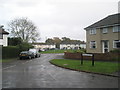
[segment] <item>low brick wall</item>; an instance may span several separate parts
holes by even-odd
[[[65,52],[64,54],[64,58],[69,59],[81,59],[81,53],[73,53]]]
[[[101,60],[107,61],[105,60],[110,61],[116,60],[116,62],[119,58],[120,60],[119,55],[120,57],[120,53],[92,53],[94,54],[94,59],[96,60],[98,60],[103,61]],[[80,60],[81,58],[81,54],[83,53],[73,53],[65,52],[64,54],[64,58],[69,59],[76,59]],[[90,60],[92,60],[92,57],[90,56],[83,56],[83,59]]]

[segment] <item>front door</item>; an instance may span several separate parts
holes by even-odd
[[[102,44],[103,53],[109,52],[109,43],[106,39],[106,41],[103,41]]]

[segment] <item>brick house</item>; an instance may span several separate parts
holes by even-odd
[[[86,32],[86,45],[87,53],[105,53],[110,51],[116,49],[120,48],[120,20],[119,16],[120,18],[120,13],[117,14],[111,15],[110,15],[103,19],[85,28]]]

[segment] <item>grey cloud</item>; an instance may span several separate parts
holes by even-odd
[[[39,4],[41,0],[35,0],[37,1],[31,0],[22,0],[24,1],[20,0],[22,1],[18,1],[16,4],[21,7],[31,7],[35,6]]]
[[[35,23],[38,27],[41,34],[41,39],[42,37],[45,41],[45,37],[53,37],[55,36],[62,37],[64,36],[69,37],[74,39],[78,39],[85,40],[85,32],[84,28],[93,23],[107,16],[108,15],[113,14],[117,12],[117,4],[116,2],[117,0],[110,2],[109,1],[105,2],[103,1],[105,0],[91,0],[96,2],[83,2],[82,0],[6,0],[1,0],[4,7],[5,8],[0,8],[0,12],[1,10],[3,13],[3,14],[0,18],[1,21],[0,22],[1,23],[7,24],[8,21],[15,17],[27,17]],[[8,7],[8,6],[12,6],[13,7]],[[100,1],[102,2],[98,2],[96,1]],[[84,0],[86,1],[88,0]]]

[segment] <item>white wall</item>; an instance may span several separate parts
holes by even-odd
[[[3,39],[0,39],[0,45],[3,45]]]
[[[3,46],[8,46],[8,35],[3,35]]]
[[[3,39],[0,39],[0,45],[7,46],[8,46],[8,35],[3,35]]]
[[[86,44],[80,44],[80,47],[86,49]]]

